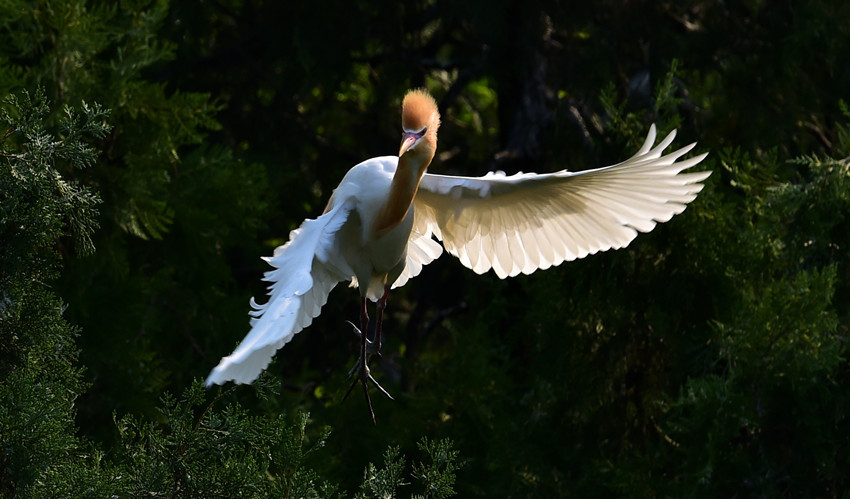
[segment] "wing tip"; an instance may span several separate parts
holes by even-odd
[[[210,373],[205,381],[205,387],[209,388],[213,385],[222,385],[232,380],[235,384],[249,384],[255,381],[271,362],[275,353],[284,345],[267,344],[257,348],[245,354],[238,354],[241,344],[234,353],[221,359],[219,363]]]
[[[233,365],[222,367],[220,363],[217,367],[212,370],[205,381],[204,386],[208,389],[215,385],[223,385],[230,381],[238,385],[245,384],[249,384],[253,383],[267,366],[253,372],[247,372],[247,366],[237,366],[239,372],[227,373]]]

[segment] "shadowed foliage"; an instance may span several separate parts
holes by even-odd
[[[355,1],[332,5],[254,0],[86,2],[10,0],[0,18],[0,384],[0,495],[9,496],[428,496],[738,496],[839,497],[847,490],[850,444],[848,342],[848,241],[850,128],[850,3],[824,0],[797,2],[663,2]],[[651,123],[710,154],[701,167],[714,172],[687,211],[627,247],[510,280],[476,275],[445,255],[390,298],[386,316],[384,356],[372,371],[398,401],[375,399],[376,427],[359,396],[341,403],[358,344],[344,320],[358,317],[357,293],[333,292],[321,317],[283,349],[256,385],[202,389],[200,381],[247,331],[248,298],[264,296],[263,261],[303,219],[317,216],[346,170],[364,159],[398,151],[400,99],[410,87],[425,87],[436,97],[443,121],[432,172],[474,176],[489,172],[577,170],[619,162],[637,149]]]

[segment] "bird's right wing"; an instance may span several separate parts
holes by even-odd
[[[334,236],[347,219],[351,211],[350,204],[342,203],[316,219],[305,220],[298,229],[291,231],[289,242],[275,249],[274,256],[264,259],[275,268],[265,273],[264,280],[269,282],[269,300],[260,306],[251,298],[251,330],[231,355],[224,357],[207,378],[206,385],[221,384],[231,380],[239,384],[253,382],[267,366],[275,353],[297,333],[311,324],[313,318],[317,317],[330,292],[337,283],[348,278],[340,273],[348,271],[329,262]]]
[[[414,201],[416,227],[425,238],[433,235],[440,239],[448,252],[458,257],[463,265],[480,274],[493,269],[500,278],[529,273],[604,250],[624,247],[641,232],[647,232],[681,212],[703,187],[701,183],[711,172],[681,173],[704,159],[706,154],[679,161],[695,144],[664,155],[663,151],[673,142],[675,131],[653,148],[657,131],[653,125],[644,144],[633,157],[617,165],[579,172],[560,171],[547,174],[521,173],[509,176],[499,172],[476,178],[424,174]]]

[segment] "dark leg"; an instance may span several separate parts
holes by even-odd
[[[376,319],[375,346],[375,352],[379,358],[381,356],[382,341],[381,336],[384,310],[386,307],[387,301],[391,285],[386,285],[382,296],[378,301],[376,307],[377,315]]]
[[[349,372],[349,377],[356,374],[356,378],[346,393],[343,399],[345,401],[359,381],[362,385],[364,394],[373,424],[376,424],[376,420],[370,397],[368,393],[367,382],[371,381],[379,390],[392,400],[394,400],[392,396],[371,376],[367,356],[367,346],[371,343],[367,337],[368,326],[369,320],[366,305],[368,301],[363,297],[361,307],[361,327],[359,331],[355,326],[355,332],[359,337],[361,341],[360,348],[360,357],[353,367]],[[378,312],[380,317],[382,312]]]
[[[369,320],[367,308],[367,301],[366,297],[361,299],[360,322],[360,333],[361,344],[360,359],[366,359],[366,353],[368,340],[367,335]],[[364,360],[364,367],[366,363]],[[368,366],[367,371],[368,373]]]

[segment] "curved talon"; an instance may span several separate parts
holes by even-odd
[[[368,379],[386,396],[391,400],[395,400],[388,392],[388,391],[383,388],[371,375],[368,375]]]
[[[343,398],[344,402],[348,397],[357,383],[360,379],[358,377],[351,385],[347,391]],[[351,374],[350,372],[349,377],[350,379],[352,372]]]
[[[356,385],[360,382],[363,388],[364,395],[370,414],[373,424],[376,424],[376,418],[368,391],[368,381],[373,384],[385,395],[391,400],[395,400],[374,378],[371,374],[368,365],[360,358],[355,364],[349,372],[348,378],[351,378],[357,371],[357,376],[343,397],[344,402],[351,393]]]
[[[357,337],[359,339],[361,338],[362,334],[359,328],[352,322],[348,320],[346,321],[352,328],[354,333]]]

